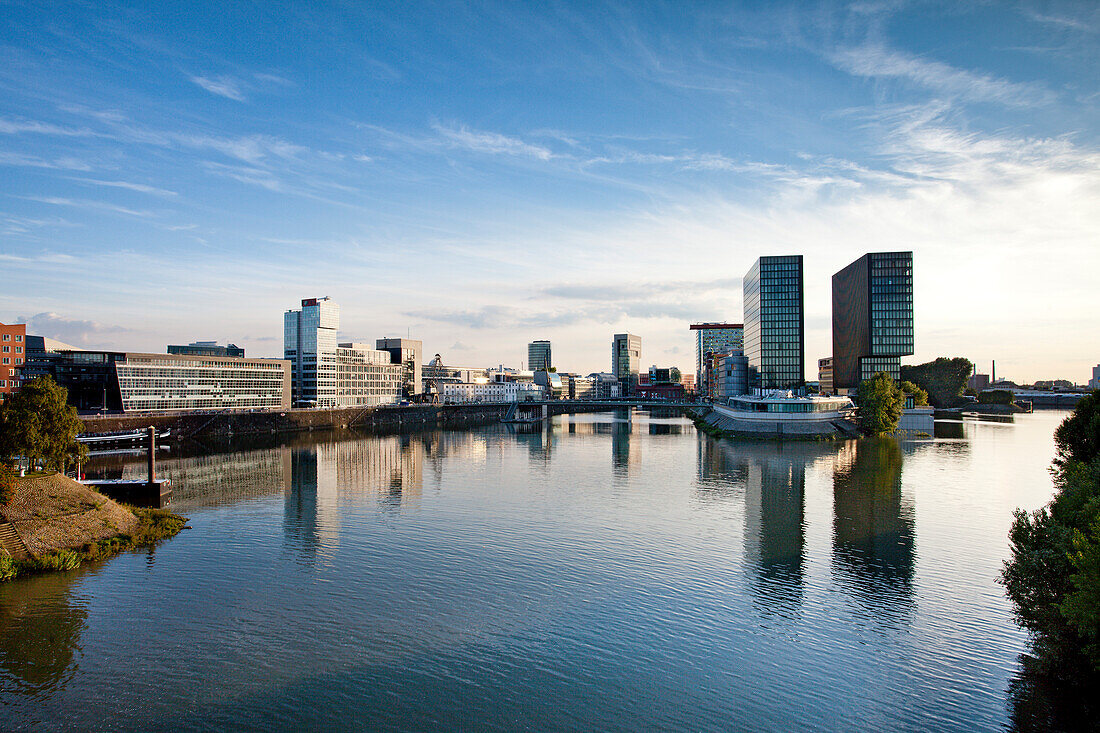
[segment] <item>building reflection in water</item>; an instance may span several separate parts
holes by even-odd
[[[33,699],[62,689],[76,670],[76,663],[81,651],[81,636],[87,624],[87,609],[72,603],[71,588],[77,577],[89,571],[81,570],[68,573],[50,573],[23,578],[0,586],[0,668],[3,680],[0,684],[6,691]]]
[[[912,611],[915,564],[915,510],[902,493],[902,475],[903,453],[895,438],[876,438],[849,442],[838,460],[833,479],[834,528],[833,537],[833,565],[836,576],[851,592],[854,598],[882,621],[900,621]]]
[[[807,467],[832,461],[838,449],[836,444],[808,443],[781,443],[769,444],[718,440],[699,434],[699,497],[708,501],[742,501],[744,509],[744,547],[746,563],[754,572],[752,586],[755,601],[763,610],[781,615],[797,614],[803,599],[806,567],[805,552],[805,492]]]

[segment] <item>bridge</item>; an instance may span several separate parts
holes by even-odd
[[[507,422],[533,422],[548,418],[553,415],[564,414],[575,412],[590,412],[620,409],[688,409],[708,407],[705,403],[694,402],[683,400],[663,400],[650,398],[646,399],[572,400],[536,400],[510,403],[503,420]]]

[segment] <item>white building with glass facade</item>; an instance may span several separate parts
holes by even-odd
[[[539,400],[544,399],[545,393],[544,387],[528,382],[491,382],[487,383],[440,383],[442,401],[447,404],[494,403]]]
[[[402,363],[393,363],[391,352],[374,349],[365,344],[347,342],[338,344],[336,351],[336,407],[372,406],[401,403],[406,377],[406,366]]]
[[[290,363],[284,360],[136,353],[115,354],[110,366],[117,380],[121,408],[125,412],[196,410],[288,409],[291,405],[291,378]],[[109,379],[105,390],[113,389]]]
[[[318,407],[337,407],[337,373],[336,352],[340,313],[339,306],[326,297],[301,300],[301,310],[288,310],[284,315],[284,358],[291,362],[293,402],[295,406]]]

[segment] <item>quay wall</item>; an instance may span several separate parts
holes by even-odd
[[[463,428],[500,422],[511,403],[475,404],[323,409],[294,409],[283,411],[232,412],[190,412],[145,414],[81,415],[84,434],[99,434],[129,431],[154,426],[160,430],[169,429],[174,438],[282,433],[349,428],[393,432],[438,428]],[[582,412],[607,411],[605,406],[574,405],[566,401],[548,403],[548,415]]]

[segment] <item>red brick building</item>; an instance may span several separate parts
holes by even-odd
[[[26,324],[7,325],[0,323],[0,402],[4,401],[8,396],[18,390],[21,383],[20,372],[26,357]]]

